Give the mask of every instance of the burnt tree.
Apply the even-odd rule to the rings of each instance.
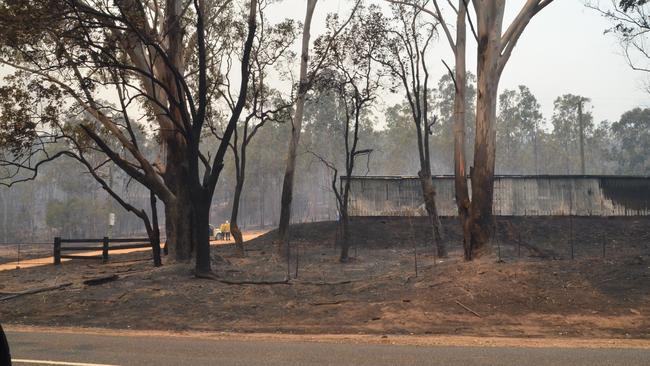
[[[59,1],[35,0],[28,3],[11,2],[0,9],[0,62],[16,71],[7,81],[11,86],[12,98],[26,100],[19,110],[6,103],[2,105],[2,131],[20,146],[18,157],[30,153],[34,141],[57,141],[66,126],[61,120],[67,115],[83,113],[89,117],[79,125],[84,139],[133,179],[148,188],[165,204],[167,244],[171,255],[177,261],[195,260],[196,276],[209,275],[211,270],[208,234],[208,217],[213,193],[222,169],[229,142],[245,104],[250,70],[250,57],[257,26],[257,2],[167,0],[163,4],[142,0],[127,0],[108,3],[97,0],[65,0]],[[219,110],[219,80],[229,76],[223,75],[224,50],[235,47],[241,48],[240,87],[234,96],[235,108],[224,113]],[[202,145],[206,121],[226,115],[227,124],[218,147]],[[159,153],[157,157],[147,156],[139,149],[136,128],[144,128],[157,134]],[[37,112],[38,118],[23,118],[28,110]],[[243,9],[245,14],[242,27],[236,27]],[[10,130],[17,123],[23,128],[14,133]],[[28,160],[31,167],[39,162]]]
[[[324,58],[324,69],[315,80],[315,87],[320,93],[333,95],[339,106],[335,123],[339,126],[341,133],[343,158],[337,163],[337,156],[328,157],[310,149],[310,153],[323,163],[332,173],[331,188],[335,196],[343,235],[339,261],[344,263],[349,260],[350,236],[350,220],[348,210],[349,205],[350,179],[355,170],[357,159],[362,156],[369,156],[372,150],[360,148],[360,137],[364,130],[364,119],[380,91],[383,74],[379,68],[374,56],[380,49],[372,18],[366,16],[366,8],[360,7],[343,33],[333,42],[329,43],[327,39],[332,37],[325,36],[316,41],[316,53]],[[330,14],[330,27],[337,25],[337,17]],[[332,49],[324,56],[323,44]],[[339,177],[339,165],[343,165],[343,176]],[[335,31],[330,28],[330,34]]]
[[[304,115],[304,108],[308,93],[313,85],[314,79],[323,66],[325,59],[331,48],[332,43],[349,23],[361,3],[361,0],[356,1],[349,17],[336,31],[329,35],[325,47],[321,47],[320,53],[313,62],[309,62],[309,50],[311,23],[317,0],[308,0],[302,35],[300,63],[300,71],[294,112],[291,121],[291,134],[289,142],[280,202],[281,206],[278,230],[277,253],[280,257],[284,253],[288,253],[289,226],[291,219],[291,211],[296,163]]]
[[[416,134],[415,138],[418,149],[420,169],[418,173],[420,180],[425,208],[430,221],[433,236],[439,257],[448,256],[444,240],[444,234],[436,206],[436,191],[432,181],[430,138],[433,126],[436,122],[436,118],[430,116],[430,105],[429,73],[426,63],[426,58],[429,54],[429,48],[436,35],[436,24],[423,19],[423,7],[413,6],[398,3],[392,5],[393,17],[388,19],[383,16],[380,10],[375,11],[373,17],[381,39],[383,39],[382,50],[377,59],[389,72],[400,88],[405,92],[413,122],[416,128]]]
[[[455,63],[453,70],[445,63],[454,84],[453,127],[454,145],[454,161],[455,195],[459,218],[463,232],[463,242],[465,243],[470,237],[468,224],[470,201],[467,180],[466,131],[465,121],[466,109],[467,79],[466,56],[467,30],[467,0],[458,0],[456,7],[452,2],[448,2],[449,6],[455,15],[455,37],[453,30],[447,22],[447,19],[438,0],[426,1],[412,1],[386,0],[392,3],[414,7],[433,17],[442,29],[446,40],[453,53]]]
[[[268,122],[283,122],[287,120],[289,109],[293,104],[281,95],[279,91],[271,89],[264,81],[274,68],[278,68],[280,64],[289,64],[291,59],[295,56],[289,49],[295,41],[297,33],[295,23],[289,20],[275,25],[268,25],[263,12],[268,2],[261,0],[259,7],[259,30],[256,35],[251,55],[250,83],[244,111],[231,140],[229,145],[233,154],[235,169],[235,187],[233,197],[230,224],[231,233],[235,241],[238,254],[244,256],[243,238],[238,219],[240,207],[240,203],[246,177],[247,157],[247,148],[262,127]],[[232,111],[236,106],[232,98],[225,98]],[[229,90],[233,87],[227,78],[224,82],[224,89]],[[221,140],[221,133],[215,127],[211,130],[217,138]]]

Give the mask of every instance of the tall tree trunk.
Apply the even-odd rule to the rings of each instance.
[[[8,195],[5,190],[5,192],[3,195],[3,242],[7,243],[9,241],[8,236],[9,229],[7,224],[8,220],[7,221],[8,213],[8,201],[7,197]]]
[[[436,191],[433,182],[431,173],[421,172],[419,174],[425,206],[432,230],[432,235],[436,244],[437,253],[439,257],[447,257],[447,252],[446,247],[443,241],[442,229],[442,225],[440,221],[435,201]]]
[[[535,174],[539,176],[539,170],[538,149],[538,127],[536,122],[535,124],[535,128],[533,138],[534,159],[535,169]]]
[[[165,223],[167,246],[170,258],[174,261],[185,262],[190,261],[196,247],[192,235],[192,226],[193,210],[191,202],[189,199],[176,199],[171,202],[165,203]]]
[[[175,138],[171,137],[167,138],[167,150],[165,178],[165,182],[175,196],[172,200],[165,202],[165,211],[167,246],[172,260],[179,261],[190,261],[196,249],[196,244],[192,235],[192,221],[194,216],[192,195],[190,191],[191,183],[186,159],[187,153],[184,145],[184,141],[180,134],[175,133]]]
[[[501,36],[504,2],[499,1],[492,3],[480,3],[480,18],[478,22],[478,56],[477,64],[478,82],[478,89],[475,144],[474,149],[474,166],[471,172],[472,188],[472,199],[470,207],[470,239],[469,248],[465,248],[465,259],[470,260],[481,255],[484,251],[491,234],[495,162],[496,118],[497,93],[500,76],[499,63],[501,52]]]
[[[166,184],[174,194],[174,198],[165,202],[165,213],[167,241],[170,256],[174,261],[186,262],[196,259],[196,275],[208,274],[210,271],[209,214],[212,196],[203,189],[199,181],[196,165],[189,163],[194,159],[198,160],[198,156],[187,157],[199,153],[189,151],[183,137],[178,133],[174,131],[174,137],[167,137],[167,162],[164,176]]]
[[[469,216],[470,202],[466,169],[467,168],[466,145],[466,128],[465,124],[467,79],[466,70],[466,8],[464,0],[459,0],[457,19],[455,53],[455,87],[454,110],[454,162],[455,184],[455,193],[461,227],[463,232],[463,248],[467,251],[470,238],[469,223]]]
[[[192,211],[193,213],[191,231],[196,254],[195,274],[199,277],[211,274],[210,241],[209,240],[209,215],[211,202],[211,198],[207,199],[202,198],[200,194],[194,196]]]
[[[264,179],[264,175],[262,174],[260,178],[260,182],[259,203],[259,208],[260,228],[264,228],[265,226],[265,199],[266,187],[265,185],[266,183]]]
[[[152,220],[148,234],[152,247],[152,253],[154,262],[154,266],[158,267],[162,265],[161,255],[160,240],[160,232],[158,220],[157,207],[157,202],[155,194],[150,190],[150,203]]]
[[[583,111],[583,101],[581,96],[578,106],[579,131],[580,159],[581,174],[584,175],[586,174],[585,160],[584,143],[584,134]]]
[[[243,238],[242,233],[238,225],[238,216],[240,204],[242,189],[243,191],[243,177],[238,177],[235,189],[233,201],[233,205],[231,214],[230,231],[235,241],[236,248],[237,254],[241,256],[245,255],[243,244]],[[241,173],[243,175],[243,169]]]
[[[342,212],[341,215],[342,237],[342,241],[341,248],[340,257],[339,261],[344,263],[349,261],[349,249],[351,244],[350,241],[350,225],[349,216],[345,213]]]
[[[293,194],[294,179],[296,164],[297,150],[301,132],[307,88],[307,76],[309,57],[309,46],[311,22],[317,0],[308,0],[304,24],[303,28],[300,73],[298,92],[296,104],[296,109],[292,121],[291,138],[289,144],[281,198],[281,208],[278,233],[279,234],[277,251],[280,256],[287,251],[283,248],[288,244],[289,225],[291,220],[291,209]]]

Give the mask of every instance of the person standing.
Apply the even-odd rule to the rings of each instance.
[[[230,230],[230,224],[228,220],[227,219],[224,225],[224,230],[226,238],[226,240],[230,240],[231,233]]]

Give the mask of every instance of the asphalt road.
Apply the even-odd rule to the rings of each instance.
[[[32,365],[102,366],[153,365],[159,366],[177,365],[244,365],[248,366],[263,365],[294,366],[301,365],[336,365],[371,366],[394,365],[501,365],[505,366],[516,365],[574,365],[578,366],[621,365],[650,365],[650,349],[596,349],[574,348],[507,348],[398,346],[370,344],[346,344],[311,342],[295,342],[260,340],[250,341],[164,336],[120,336],[72,333],[24,332],[8,331],[8,336],[14,362],[16,366]]]

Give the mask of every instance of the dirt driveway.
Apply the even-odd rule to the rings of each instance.
[[[53,264],[53,256],[42,257],[34,258],[0,264],[0,271],[4,271],[27,268]],[[269,231],[267,230],[252,230],[250,231],[245,231],[243,234],[244,241],[249,241]],[[149,248],[138,248],[134,249],[114,250],[109,252],[111,256],[136,252],[146,252],[150,250]],[[211,241],[211,245],[221,245],[234,244],[234,238],[228,241],[224,240],[215,240]],[[101,251],[90,251],[86,252],[82,252],[76,253],[76,255],[85,256],[94,256],[101,255]],[[66,262],[71,259],[62,259],[62,262]]]

